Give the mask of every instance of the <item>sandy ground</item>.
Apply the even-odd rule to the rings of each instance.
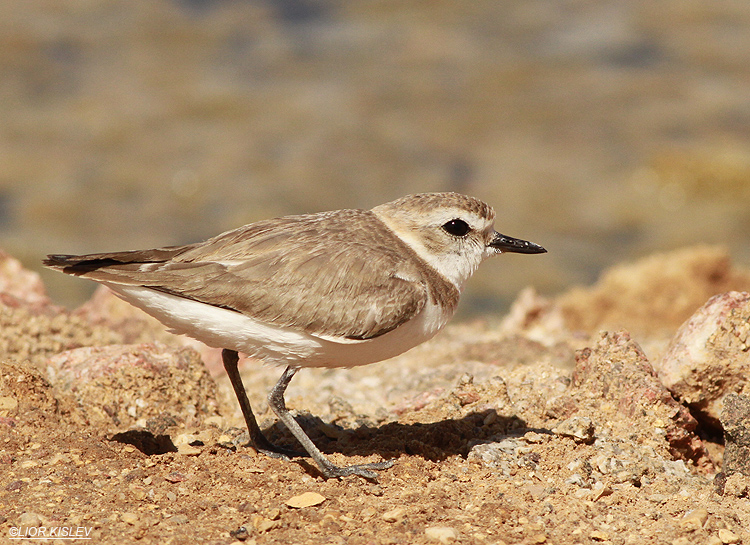
[[[337,464],[392,459],[396,462],[373,482],[357,477],[325,480],[308,460],[281,461],[261,455],[248,446],[241,416],[215,351],[166,333],[155,323],[102,290],[79,310],[69,312],[50,304],[38,279],[6,255],[3,260],[0,305],[0,543],[17,536],[90,537],[92,543],[320,543],[385,544],[650,543],[668,545],[750,543],[750,479],[739,472],[722,474],[722,431],[706,427],[662,385],[654,368],[678,327],[713,294],[731,290],[750,291],[750,273],[735,268],[721,251],[697,248],[622,266],[606,274],[596,286],[570,292],[550,302],[526,290],[503,321],[453,325],[432,341],[394,360],[351,370],[302,370],[288,389],[287,403],[318,446]],[[293,446],[293,438],[276,424],[263,399],[281,371],[249,360],[243,363],[243,379],[262,426],[272,440]]]

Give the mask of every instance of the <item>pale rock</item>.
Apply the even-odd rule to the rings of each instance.
[[[263,533],[279,527],[281,524],[280,520],[272,520],[268,518],[257,515],[252,516],[252,525],[259,533]]]
[[[5,410],[12,411],[16,409],[18,405],[17,401],[14,397],[10,396],[0,396],[0,410]]]
[[[187,434],[183,433],[178,435],[173,442],[177,448],[177,452],[182,455],[198,455],[202,452],[200,449],[191,445],[190,443],[195,442],[197,438],[191,434]]]
[[[702,415],[704,420],[719,430],[719,419],[724,396],[730,392],[740,393],[746,383],[746,378],[750,371],[750,292],[727,292],[713,297],[683,324],[672,339],[665,355],[655,366],[658,375],[663,384],[683,402]]]
[[[179,445],[177,449],[178,454],[186,456],[196,456],[200,454],[201,450],[197,448],[190,445]]]
[[[427,538],[436,541],[438,541],[442,544],[447,544],[455,541],[458,537],[458,532],[454,528],[445,526],[433,526],[425,529],[425,534]]]
[[[384,521],[389,522],[398,522],[404,519],[406,515],[406,509],[402,507],[398,507],[384,513],[381,517]]]
[[[561,308],[552,301],[538,294],[533,287],[526,287],[519,294],[513,303],[508,313],[499,326],[499,332],[504,335],[520,335],[548,347],[554,346],[558,342],[569,341],[570,337]]]
[[[750,477],[741,473],[733,473],[727,477],[724,487],[724,495],[740,498],[745,498],[750,497]]]
[[[44,524],[45,520],[42,516],[36,513],[32,512],[25,512],[20,515],[19,520],[19,525],[21,526],[36,527]]]
[[[41,311],[47,308],[55,308],[46,294],[44,285],[39,274],[33,271],[24,268],[20,261],[1,250],[0,251],[0,303],[14,307],[23,306],[32,311]]]
[[[168,520],[172,523],[178,525],[180,525],[188,523],[190,519],[185,515],[183,514],[178,514],[171,516]]]
[[[592,421],[589,417],[581,416],[575,416],[561,422],[551,430],[555,434],[563,436],[572,437],[576,443],[590,443],[594,438],[595,427]]]
[[[607,541],[611,538],[610,537],[608,533],[600,530],[593,530],[589,535],[590,538],[595,541]]]
[[[134,513],[128,512],[120,514],[120,517],[122,521],[128,524],[133,525],[139,520],[139,516]]]
[[[704,508],[699,508],[688,512],[679,520],[680,525],[684,528],[690,531],[694,531],[702,529],[706,522],[708,517],[708,511]]]
[[[286,501],[286,505],[293,508],[302,508],[314,506],[322,503],[327,499],[322,495],[315,492],[305,492],[305,493],[292,497]]]
[[[676,329],[713,295],[734,290],[747,290],[750,285],[750,275],[745,271],[733,267],[728,251],[722,247],[703,245],[647,256],[633,263],[620,263],[603,272],[598,282],[591,287],[572,288],[557,298],[555,303],[561,307],[567,327],[572,330],[593,333],[600,330],[624,328],[640,337],[649,337],[655,340],[665,335],[667,341]]]
[[[741,542],[741,538],[733,532],[727,529],[719,529],[718,536],[722,543],[726,545],[732,545],[737,544]]]

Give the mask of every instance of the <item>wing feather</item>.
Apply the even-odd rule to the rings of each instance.
[[[163,249],[82,256],[50,256],[45,264],[59,270],[99,281],[144,286],[201,302],[234,310],[275,325],[300,328],[309,333],[358,339],[373,338],[392,330],[413,317],[423,309],[429,296],[419,271],[408,258],[410,251],[400,239],[388,231],[384,233],[382,223],[370,212],[358,210],[344,210],[333,212],[284,218],[252,224],[220,235],[203,243]]]

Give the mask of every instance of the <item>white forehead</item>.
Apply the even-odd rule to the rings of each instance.
[[[400,216],[404,220],[418,221],[420,223],[442,223],[458,218],[462,219],[474,227],[482,227],[493,223],[495,216],[493,208],[480,200],[472,197],[456,193],[427,193],[408,196],[376,207],[373,212],[396,219]]]
[[[494,223],[494,213],[489,217],[474,210],[452,206],[453,207],[437,208],[423,214],[420,214],[426,224],[436,224],[441,225],[449,221],[456,219],[460,219],[466,221],[470,226],[480,229]]]

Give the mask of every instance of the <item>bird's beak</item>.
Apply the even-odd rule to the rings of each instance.
[[[530,254],[546,253],[548,251],[541,246],[532,242],[527,241],[514,238],[495,232],[489,246],[501,252],[508,252]]]

